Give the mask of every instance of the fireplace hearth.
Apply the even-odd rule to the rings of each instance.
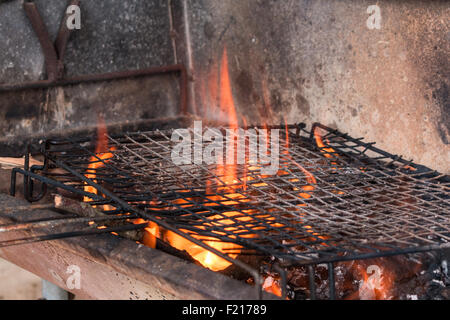
[[[429,284],[440,280],[422,277],[420,287],[424,289],[418,296],[416,288],[399,289],[394,285],[397,280],[410,287],[410,280],[426,268],[436,268],[429,274],[445,279],[445,274],[435,272],[440,266],[436,255],[418,254],[448,249],[448,176],[389,154],[368,143],[318,124],[306,131],[305,124],[278,126],[284,133],[280,142],[280,167],[275,175],[263,175],[262,167],[245,162],[239,165],[174,164],[171,155],[175,142],[170,138],[174,130],[135,132],[111,136],[100,130],[95,140],[88,138],[48,140],[41,146],[44,165],[12,170],[11,195],[15,194],[17,174],[23,175],[24,194],[29,201],[39,201],[52,189],[58,194],[85,202],[97,210],[83,218],[60,218],[52,223],[53,233],[0,242],[2,247],[38,241],[108,232],[118,233],[143,228],[143,233],[132,238],[153,248],[171,248],[181,257],[215,271],[226,271],[237,267],[246,271],[252,282],[261,284],[267,291],[282,296],[299,297],[298,292],[309,293],[309,298],[363,298],[424,297],[434,290]],[[22,227],[37,229],[50,223],[45,219],[27,223]],[[62,222],[63,227],[74,223],[69,232],[59,232],[56,227]],[[246,160],[254,138],[246,136]],[[375,283],[369,282],[370,277],[379,277]],[[227,140],[226,145],[234,144],[236,140]],[[12,231],[17,230],[18,224],[12,224]],[[71,207],[67,202],[58,208]],[[254,132],[265,129],[255,127]],[[264,267],[268,272],[260,272]]]
[[[246,299],[437,300],[450,299],[450,209],[448,89],[448,6],[443,0],[425,4],[419,1],[378,1],[376,5],[346,1],[215,1],[111,1],[109,6],[91,0],[55,1],[44,0],[28,1],[0,1],[0,31],[0,45],[8,49],[0,54],[0,256],[83,298],[180,299]],[[87,271],[88,287],[70,289],[65,283],[66,269],[74,264]],[[69,6],[80,8],[81,28],[68,28]]]

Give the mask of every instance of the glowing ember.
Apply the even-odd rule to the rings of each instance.
[[[176,249],[187,252],[193,258],[199,262],[205,267],[215,271],[220,271],[225,269],[231,265],[230,262],[201,247],[170,231],[166,231],[164,234],[164,240]],[[232,243],[225,242],[221,242],[214,238],[210,237],[202,237],[202,242],[215,249],[222,252],[226,250],[239,250],[241,247]],[[230,258],[236,258],[238,254],[229,254]],[[188,230],[181,230],[185,232]]]
[[[388,271],[385,267],[378,265],[370,265],[366,267],[366,264],[355,261],[354,267],[355,273],[360,275],[360,283],[358,292],[350,296],[349,299],[372,300],[387,300],[392,299],[391,291],[393,287],[394,282],[394,278],[393,274]]]
[[[147,246],[152,248],[156,248],[156,240],[159,236],[159,228],[157,224],[153,222],[148,222],[148,227],[144,228],[144,235],[142,239],[142,242]],[[139,218],[139,219],[132,220],[134,224],[142,224],[146,222],[144,219]]]
[[[271,293],[280,297],[282,296],[282,292],[278,280],[275,280],[275,278],[269,275],[264,280],[263,286],[262,286],[265,291]]]

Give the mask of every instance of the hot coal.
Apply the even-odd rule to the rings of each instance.
[[[448,268],[448,253],[441,252],[436,254],[406,255],[335,263],[335,283],[337,299],[376,300],[441,300],[450,298],[450,274]],[[308,271],[305,266],[287,268],[287,276],[289,295],[295,299],[305,299],[310,297]],[[316,299],[329,299],[328,264],[319,264],[315,268]]]

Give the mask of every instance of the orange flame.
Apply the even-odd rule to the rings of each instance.
[[[148,222],[148,227],[144,228],[144,235],[142,239],[142,243],[143,243],[147,246],[152,248],[156,248],[156,239],[161,236],[159,236],[159,227],[156,223],[152,222]],[[140,218],[133,220],[134,225],[135,224],[142,224],[146,222],[144,219]]]
[[[106,125],[102,117],[99,117],[97,128],[97,140],[96,144],[95,155],[90,158],[88,167],[86,177],[96,182],[97,170],[105,165],[101,160],[106,162],[114,156],[108,149],[108,142]],[[159,227],[153,222],[148,222],[148,227],[144,228],[145,232],[142,241],[146,245],[152,248],[156,248],[156,238],[159,233]],[[84,191],[96,194],[98,194],[97,189],[88,185],[84,185]],[[132,221],[135,224],[141,224],[147,222],[143,219],[139,218]],[[114,208],[109,205],[103,205],[102,210],[113,210]],[[83,202],[89,202],[94,201],[89,197],[84,195]],[[111,147],[110,150],[114,151],[115,147]]]
[[[319,128],[316,127],[314,131],[314,135],[316,142],[317,146],[321,149],[321,152],[327,151],[328,152],[333,153],[336,151],[332,148],[326,148],[325,144],[324,144],[321,136],[319,132]],[[327,158],[333,158],[333,156],[328,153],[324,153],[324,156]]]
[[[221,64],[220,71],[220,106],[221,110],[225,112],[228,122],[232,128],[237,128],[238,122],[235,105],[234,102],[232,92],[228,66],[228,60],[227,51],[226,47],[224,47]]]
[[[228,123],[231,129],[238,129],[238,119],[233,98],[232,89],[230,80],[227,50],[224,48],[220,65],[220,75],[216,71],[216,64],[212,63],[212,68],[209,73],[208,86],[207,94],[204,83],[201,87],[203,102],[207,106],[203,108],[205,113],[213,116],[218,113],[225,116]],[[232,263],[182,237],[173,232],[166,230],[163,234],[163,240],[179,250],[187,252],[193,258],[199,262],[205,267],[215,271],[225,270]],[[238,197],[242,195],[234,192],[238,187],[239,178],[237,178],[236,165],[232,164],[216,165],[215,175],[221,180],[217,182],[217,191],[226,192],[227,198]],[[221,252],[234,252],[227,255],[233,259],[237,257],[242,247],[233,243],[223,242],[213,237],[201,237],[196,234],[191,234],[195,238],[200,239],[209,246]],[[208,217],[211,224],[228,225],[234,223],[234,220],[224,218],[236,216],[236,212],[230,211]],[[226,205],[231,205],[239,202],[231,201],[222,201],[226,199],[219,196],[208,196],[208,200],[217,201]],[[207,181],[206,189],[207,193],[212,193],[211,186],[211,181]],[[215,203],[208,203],[204,206],[213,205]],[[236,142],[233,140],[228,142],[230,144]],[[231,151],[235,148],[226,148]],[[189,233],[186,229],[181,231]],[[219,110],[213,108],[216,106]],[[234,151],[233,154],[228,156],[234,156]]]
[[[224,111],[231,129],[237,129],[238,125],[236,110],[233,98],[228,67],[228,59],[226,47],[224,47],[220,70],[220,109]],[[217,171],[216,173],[226,185],[234,184],[238,182],[236,171],[236,166],[234,165],[224,164],[226,165],[217,165]],[[232,139],[228,141],[227,152],[227,157],[234,157],[234,140]]]
[[[289,132],[288,125],[287,121],[285,117],[283,117],[285,126],[285,131],[286,141],[285,146],[287,155],[288,154],[289,154],[290,143],[289,136]]]
[[[164,240],[177,249],[181,251],[185,251],[193,258],[199,262],[205,267],[213,271],[220,271],[225,269],[231,265],[232,263],[201,247],[171,231],[166,231],[164,234]],[[240,249],[241,247],[233,243],[222,242],[212,237],[202,237],[201,239],[203,243],[221,252],[231,250],[235,251]],[[237,257],[238,253],[235,253],[227,255],[233,259]],[[188,230],[180,230],[186,232]]]
[[[92,156],[89,160],[89,164],[85,176],[90,179],[96,182],[97,172],[98,169],[104,166],[104,162],[106,162],[114,156],[108,149],[108,142],[106,125],[103,118],[99,117],[97,129],[97,140],[95,152],[95,156]],[[86,184],[84,187],[84,191],[89,193],[98,194],[97,189],[93,187]],[[84,195],[83,200],[85,202],[89,202],[94,201],[89,197]],[[111,210],[114,208],[109,205],[104,205],[102,210]],[[115,150],[115,148],[111,148],[111,152]]]
[[[206,82],[200,82],[200,94],[202,99],[204,116],[224,116],[230,128],[238,129],[238,118],[232,92],[227,51],[225,46],[219,63],[213,62],[207,76]],[[216,166],[214,174],[218,177],[217,181],[211,179],[206,182],[206,198],[212,202],[205,203],[205,207],[219,205],[235,205],[250,200],[236,190],[246,190],[248,181],[252,179],[248,175],[248,171],[258,170],[257,166],[245,166],[242,179],[238,178],[236,164],[224,164]],[[230,266],[230,262],[203,248],[169,230],[159,230],[158,226],[150,224],[145,228],[146,236],[143,241],[146,245],[154,247],[158,237],[180,251],[185,251],[202,265],[214,271],[223,270]],[[252,217],[244,216],[237,211],[228,211],[220,214],[209,216],[200,229],[215,225],[220,226],[227,231],[236,231],[233,225],[237,221],[243,221],[247,223],[244,237],[255,237],[249,230],[256,230],[261,227],[251,226]],[[226,253],[232,259],[236,258],[241,251],[242,247],[233,243],[220,241],[218,238],[201,236],[192,230],[181,230],[220,252]],[[286,134],[286,147],[287,157],[305,174],[308,185],[301,187],[302,191],[299,195],[306,199],[312,196],[307,192],[313,191],[317,181],[313,174],[292,159],[289,155],[289,135],[287,122],[285,118]],[[269,140],[267,134],[267,121],[274,118],[270,103],[270,96],[266,81],[262,79],[263,107],[260,111],[266,136],[267,150],[269,150]],[[265,282],[266,290],[281,297],[281,291],[277,280],[273,279],[270,284]],[[271,222],[275,218],[269,215],[260,215],[259,218],[267,219],[267,223],[272,223],[274,227],[283,225]],[[189,202],[183,199],[173,200],[172,204],[189,206]],[[316,232],[310,226],[306,226],[313,235],[325,239]],[[265,187],[267,183],[254,183],[252,187]],[[315,135],[318,142],[324,147],[320,136]],[[226,193],[222,196],[210,194],[219,192]],[[330,152],[335,151],[331,148],[323,150]],[[216,190],[212,190],[213,182],[215,182]],[[236,149],[229,147],[227,151]],[[233,140],[228,144],[235,144]],[[217,231],[218,235],[225,235]],[[254,214],[258,212],[246,212]]]
[[[297,161],[292,160],[293,164],[299,168],[299,169],[303,171],[303,172],[306,176],[307,182],[311,184],[316,184],[317,182],[317,181],[313,174],[307,170],[302,166],[296,162]]]

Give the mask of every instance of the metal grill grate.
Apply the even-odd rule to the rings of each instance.
[[[450,236],[449,177],[389,154],[373,146],[316,123],[309,132],[301,125],[280,126],[280,168],[275,176],[263,176],[258,165],[209,165],[203,164],[175,165],[171,159],[172,148],[171,131],[162,131],[131,133],[108,138],[110,156],[103,160],[95,152],[95,143],[89,140],[65,141],[47,141],[45,150],[46,164],[38,174],[63,183],[66,189],[93,198],[92,204],[105,209],[108,214],[121,214],[131,212],[160,225],[192,240],[196,240],[215,253],[213,241],[229,242],[237,245],[221,251],[229,258],[237,253],[271,255],[293,264],[307,264],[348,260],[430,250],[449,247]],[[92,177],[93,170],[88,168],[94,162],[101,163]],[[89,184],[99,191],[97,196],[85,188]],[[318,140],[313,135],[320,132],[322,138]],[[55,167],[66,170],[55,172]]]

